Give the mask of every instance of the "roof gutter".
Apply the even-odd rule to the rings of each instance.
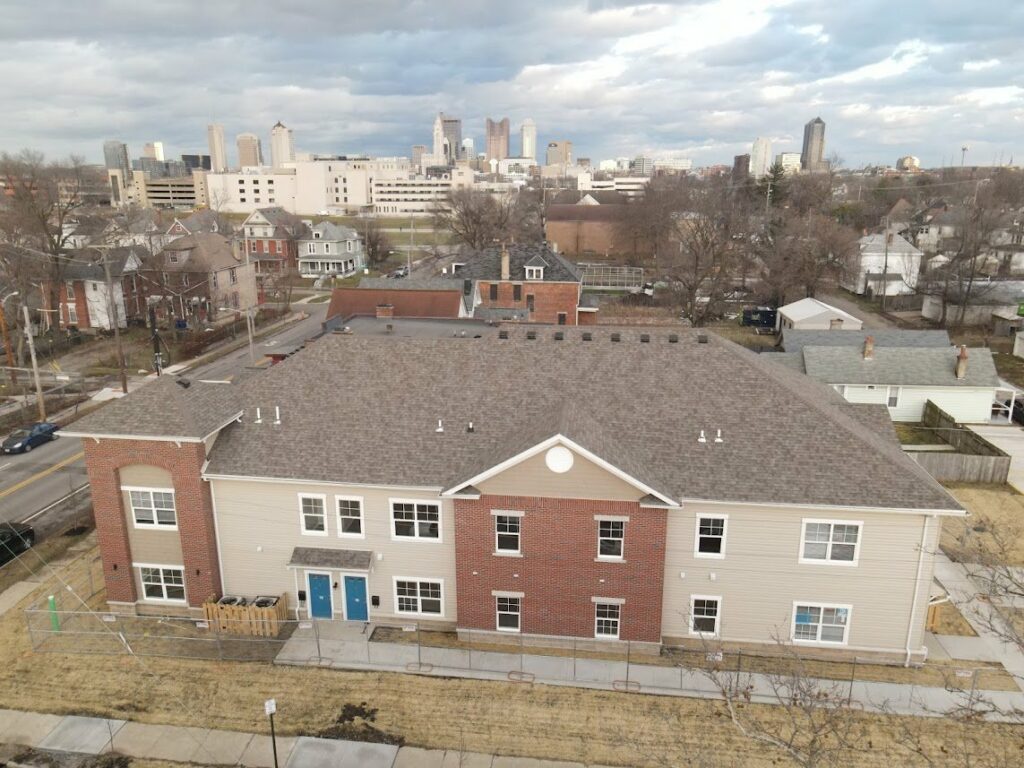
[[[825,504],[778,502],[758,502],[735,500],[719,500],[683,497],[680,502],[685,503],[726,505],[761,507],[785,507],[789,509],[824,510],[833,510],[855,512],[871,512],[901,514],[964,517],[968,514],[965,509],[917,508],[885,507]]]

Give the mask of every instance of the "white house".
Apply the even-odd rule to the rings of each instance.
[[[805,372],[808,376],[831,386],[850,403],[886,404],[893,422],[921,422],[926,402],[930,400],[961,423],[990,423],[994,404],[999,399],[1000,384],[990,349],[985,348],[949,347],[876,347],[872,337],[868,336],[861,347],[839,346],[804,346],[799,352],[776,356],[790,359],[780,361]]]
[[[884,293],[887,297],[915,293],[923,253],[896,232],[887,233],[866,235],[859,240],[859,252],[852,256],[840,281],[843,288],[859,295],[879,296]]]
[[[307,237],[300,239],[298,243],[298,269],[303,278],[313,278],[331,274],[342,276],[350,275],[365,266],[365,254],[362,241],[355,229],[323,221],[312,227]]]
[[[778,309],[777,318],[777,329],[781,330],[790,329],[813,330],[860,330],[862,326],[862,320],[840,309],[813,298],[808,297],[786,305]]]

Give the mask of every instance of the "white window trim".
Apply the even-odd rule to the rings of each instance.
[[[846,604],[825,603],[805,600],[795,600],[792,605],[791,634],[792,642],[800,645],[834,647],[848,645],[850,629],[852,625],[852,617],[853,609],[852,605]],[[844,627],[844,635],[842,641],[813,640],[799,639],[795,637],[797,605],[823,609],[845,609],[847,613],[847,621]],[[822,624],[818,624],[818,635],[820,639]]]
[[[864,533],[864,522],[856,520],[802,518],[801,523],[800,546],[798,554],[798,563],[805,564],[850,567],[857,566]],[[854,547],[853,561],[832,560],[827,557],[823,559],[805,558],[804,554],[806,541],[806,528],[808,523],[813,524],[845,525],[858,527],[857,541]],[[827,553],[831,553],[831,532]]]
[[[298,493],[298,508],[300,524],[300,531],[302,535],[325,537],[329,536],[329,517],[327,513],[326,500],[326,494],[308,493]],[[316,499],[322,502],[324,526],[324,531],[306,530],[305,516],[302,503],[304,499]]]
[[[134,508],[131,504],[131,498],[129,493],[128,500],[128,505],[132,520],[133,527],[137,529],[148,530],[178,531],[178,524],[177,499],[173,488],[160,487],[128,486],[122,485],[121,492],[154,492],[167,493],[172,495],[174,501],[175,521],[174,525],[158,524],[156,521],[156,515],[154,510],[154,523],[141,523],[136,520]],[[145,567],[157,567],[148,565]]]
[[[133,562],[132,567],[137,570],[136,576],[138,577],[141,590],[140,600],[147,603],[158,603],[180,605],[187,604],[187,585],[184,578],[185,570],[184,565],[141,563]],[[182,571],[183,587],[185,594],[185,598],[181,599],[163,598],[153,598],[145,596],[145,584],[142,580],[141,568],[178,570]],[[166,585],[163,585],[165,593],[166,593]]]
[[[494,522],[494,554],[498,556],[522,556],[522,523],[523,513],[506,513],[496,510],[492,510],[492,518]],[[516,534],[517,546],[516,550],[506,549],[499,548],[499,536],[501,535],[498,529],[498,517],[505,517],[514,518],[519,521],[519,529]],[[503,535],[511,535],[507,533]]]
[[[328,594],[331,601],[331,618],[333,619],[337,612],[335,608],[336,601],[334,595],[334,574],[330,571],[311,569],[305,569],[305,585],[307,590],[306,609],[307,617],[310,621],[314,619],[312,612],[312,591],[310,579],[311,575],[325,576],[328,578],[330,587]]]
[[[621,636],[622,608],[624,604],[624,600],[618,600],[593,598],[592,601],[594,604],[594,638],[598,640],[619,640]],[[618,609],[618,614],[616,626],[616,632],[614,635],[598,633],[598,622],[599,618],[597,613],[599,605],[615,605]]]
[[[627,521],[620,518],[608,517],[600,518],[595,515],[595,520],[598,524],[597,529],[597,552],[596,561],[607,562],[625,562],[625,545]],[[600,522],[622,522],[622,536],[619,540],[621,544],[621,554],[616,556],[601,554],[601,540],[604,538],[612,539],[612,537],[601,537]]]
[[[388,498],[390,535],[392,541],[409,541],[435,543],[443,543],[443,522],[444,510],[440,500],[400,498]],[[438,510],[438,538],[419,537],[419,522],[414,520],[414,536],[398,536],[395,531],[394,507],[395,503],[420,504],[430,504],[436,506]]]
[[[728,514],[711,514],[697,513],[695,519],[694,557],[704,559],[724,559],[726,554],[727,539],[729,530],[728,519]],[[722,540],[721,553],[705,553],[699,551],[700,535],[700,523],[702,519],[710,519],[721,520],[724,522]]]
[[[445,615],[445,586],[444,579],[431,577],[397,576],[393,576],[393,590],[392,590],[394,614],[400,616],[418,616],[435,619],[442,619]],[[400,581],[428,582],[440,584],[440,594],[441,612],[437,614],[431,613],[399,611],[397,584]],[[421,605],[422,599],[418,594],[417,599]],[[416,591],[419,592],[419,586]]]
[[[525,280],[543,280],[544,268],[535,266],[525,266]]]
[[[690,604],[689,627],[688,629],[691,636],[709,638],[716,638],[721,636],[721,626],[723,598],[717,595],[699,595],[695,594],[691,596]],[[717,602],[717,610],[715,618],[715,631],[712,633],[703,632],[694,630],[694,605],[696,600],[713,600]]]
[[[335,494],[334,497],[335,504],[334,505],[337,522],[337,537],[341,538],[358,539],[366,539],[365,503],[362,496],[342,495]],[[341,522],[342,520],[338,506],[338,501],[354,501],[359,503],[360,534],[347,533],[343,532]]]
[[[513,634],[520,634],[522,630],[522,604],[523,598],[521,595],[501,594],[497,594],[493,596],[495,609],[495,625],[496,631]],[[513,628],[500,626],[499,617],[500,613],[498,609],[498,600],[503,598],[506,599],[515,599],[519,601],[519,609],[516,614],[517,618],[517,627]]]

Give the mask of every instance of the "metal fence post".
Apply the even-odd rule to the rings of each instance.
[[[853,691],[855,682],[858,657],[854,656],[851,671],[850,684],[848,698],[848,706],[852,703]]]
[[[320,640],[318,624],[320,620],[313,618],[312,621],[315,638],[317,653],[317,658],[318,664],[322,662],[322,657]]]
[[[742,673],[742,658],[743,658],[741,649],[739,649],[737,653],[737,673]]]

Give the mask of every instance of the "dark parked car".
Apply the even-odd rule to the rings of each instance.
[[[60,426],[47,422],[40,422],[14,431],[0,445],[4,454],[19,453],[30,451],[37,446],[55,439]]]
[[[2,522],[0,526],[0,566],[11,560],[17,555],[31,548],[35,541],[35,532],[31,526],[24,524]]]

